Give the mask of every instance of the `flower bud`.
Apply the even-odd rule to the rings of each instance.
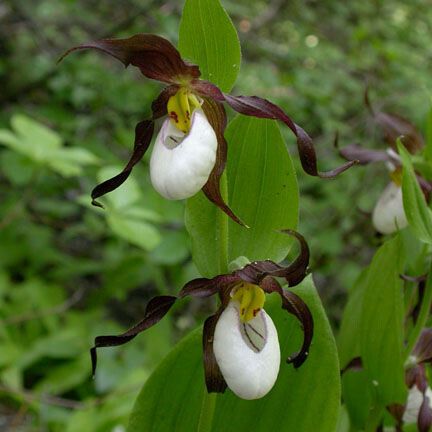
[[[215,329],[213,347],[215,357],[224,378],[228,386],[238,397],[249,400],[261,398],[269,392],[276,381],[280,365],[280,351],[277,333],[273,322],[264,310],[260,310],[256,317],[246,322],[241,322],[238,301],[232,300],[220,316]]]
[[[153,186],[163,197],[173,200],[185,199],[194,195],[205,185],[216,162],[217,140],[216,134],[201,109],[195,109],[192,115],[192,121],[190,131],[186,134],[173,125],[169,118],[165,120],[155,142],[150,162],[150,175]]]
[[[408,224],[403,206],[402,191],[401,187],[391,181],[384,190],[376,204],[372,216],[372,221],[374,226],[377,231],[383,234],[390,234],[400,229],[405,228]]]

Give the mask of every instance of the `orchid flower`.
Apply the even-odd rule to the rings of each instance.
[[[418,432],[429,432],[432,426],[432,390],[429,385],[425,368],[426,363],[432,364],[432,329],[424,328],[409,358],[405,375],[405,379],[408,390],[407,402],[403,405],[394,404],[389,407],[389,411],[397,421],[398,430],[402,430],[402,425],[417,424]]]
[[[245,399],[254,399],[262,397],[273,387],[279,371],[280,353],[277,331],[271,319],[264,309],[266,294],[277,292],[282,300],[282,308],[295,316],[301,323],[304,333],[304,339],[301,349],[286,360],[297,368],[306,360],[313,335],[313,319],[308,307],[296,294],[283,288],[275,278],[283,278],[290,288],[300,283],[306,277],[309,260],[309,250],[305,239],[295,231],[285,229],[284,233],[294,236],[300,244],[300,252],[295,261],[288,266],[284,267],[269,260],[252,262],[231,273],[220,275],[210,279],[200,278],[188,282],[181,290],[178,297],[170,296],[157,296],[150,300],[147,306],[144,319],[123,334],[115,336],[98,336],[91,351],[93,370],[95,374],[97,360],[96,348],[122,345],[161,320],[177,300],[189,296],[201,298],[219,294],[220,305],[217,311],[205,321],[203,329],[203,350],[205,379],[208,392],[224,392],[227,386],[239,397]]]
[[[374,150],[364,148],[357,144],[351,144],[339,150],[340,155],[348,160],[356,160],[363,165],[379,162],[383,162],[389,171],[390,177],[390,182],[381,194],[377,201],[372,214],[372,222],[375,229],[382,234],[389,234],[406,227],[408,223],[403,205],[401,184],[402,180],[402,166],[396,145],[397,140],[400,139],[409,152],[413,155],[424,147],[423,138],[412,123],[400,116],[375,110],[369,100],[367,91],[364,96],[366,104],[374,120],[382,130],[384,140],[389,147],[384,150]],[[430,193],[431,187],[427,181],[418,176],[418,180],[426,196]]]
[[[150,145],[154,130],[154,121],[161,118],[165,119],[157,136],[150,163],[150,171],[152,184],[161,195],[169,199],[184,199],[192,196],[202,189],[207,198],[238,223],[244,225],[225,203],[220,191],[220,179],[225,167],[227,155],[227,143],[224,137],[224,132],[227,122],[226,113],[222,103],[226,103],[238,113],[255,117],[279,120],[286,124],[297,138],[297,144],[303,169],[312,176],[331,178],[346,170],[356,162],[351,161],[333,170],[326,172],[318,172],[315,150],[311,139],[303,129],[292,121],[281,108],[265,99],[255,96],[235,96],[224,93],[215,85],[205,80],[200,79],[200,68],[181,58],[179,51],[167,40],[154,34],[138,34],[127,39],[107,39],[90,42],[72,48],[65,53],[59,61],[73,51],[85,49],[97,49],[121,61],[125,66],[132,65],[138,68],[145,77],[162,82],[167,85],[152,103],[152,117],[139,123],[136,127],[134,151],[129,161],[121,173],[97,186],[92,192],[92,204],[101,206],[96,199],[120,186],[129,176],[133,168],[142,158]]]

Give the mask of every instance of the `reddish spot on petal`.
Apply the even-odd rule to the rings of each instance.
[[[175,111],[171,111],[169,114],[169,117],[175,121],[177,123],[179,122],[177,113]]]
[[[186,117],[189,121],[190,119],[190,113],[187,109],[186,113]]]
[[[253,315],[255,318],[257,314],[260,310],[260,308],[256,309],[254,309],[253,311]]]

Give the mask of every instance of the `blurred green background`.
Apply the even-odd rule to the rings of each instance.
[[[57,66],[56,59],[69,47],[95,38],[128,36],[140,32],[158,33],[176,43],[182,3],[174,1],[128,0],[2,0],[0,8],[0,431],[124,431],[133,402],[142,384],[177,339],[207,316],[212,304],[184,302],[159,325],[123,348],[102,350],[96,380],[91,380],[88,350],[95,335],[121,331],[142,318],[147,300],[157,293],[175,293],[187,280],[198,275],[191,262],[188,238],[183,225],[184,203],[164,201],[150,188],[146,158],[123,187],[105,199],[106,211],[90,206],[89,192],[96,184],[116,172],[127,159],[132,146],[134,125],[149,113],[149,105],[161,88],[135,71],[95,52],[75,54]],[[331,169],[342,162],[333,147],[335,132],[339,131],[341,145],[357,142],[370,147],[382,147],[380,135],[363,104],[363,91],[369,85],[371,98],[378,107],[407,117],[422,128],[429,105],[432,15],[429,1],[336,1],[274,1],[224,0],[225,5],[239,32],[244,57],[239,78],[233,93],[264,96],[277,103],[314,137],[321,169]],[[300,170],[294,140],[286,128],[282,129],[297,166],[301,195],[300,231],[307,237],[312,251],[312,271],[329,316],[336,332],[347,292],[379,241],[367,215],[388,179],[383,167],[355,168],[331,182],[308,177]]]

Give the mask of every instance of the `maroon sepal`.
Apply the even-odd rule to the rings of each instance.
[[[138,34],[129,38],[123,39],[104,39],[83,44],[72,48],[65,52],[59,60],[59,63],[65,57],[76,50],[91,49],[99,50],[121,61],[126,67],[130,64],[139,68],[143,75],[148,78],[167,83],[176,83],[180,80],[185,78],[192,79],[197,78],[201,75],[198,66],[189,64],[182,59],[177,49],[167,40],[159,36],[151,34]]]
[[[340,156],[349,161],[358,160],[360,165],[366,165],[370,163],[379,162],[384,162],[389,161],[395,163],[398,167],[401,163],[394,158],[385,151],[377,150],[373,150],[364,148],[357,144],[351,144],[339,149]]]
[[[288,266],[284,267],[269,260],[257,261],[247,265],[243,268],[234,272],[238,276],[244,281],[260,285],[262,280],[268,276],[284,278],[290,287],[297,285],[306,277],[310,254],[308,245],[303,236],[294,230],[282,230],[281,232],[295,237],[300,245],[300,249],[299,254],[295,261]]]
[[[317,166],[317,160],[315,151],[312,140],[306,132],[299,126],[292,121],[290,117],[286,115],[284,111],[276,105],[264,99],[254,96],[233,96],[225,94],[225,99],[230,106],[236,111],[242,114],[249,115],[260,118],[279,120],[286,124],[293,132],[297,139],[297,145],[302,166],[305,172],[313,176],[318,176],[324,178],[333,178],[358,162],[350,161],[335,169],[325,172],[319,172]]]
[[[365,103],[372,115],[375,122],[379,125],[383,132],[384,138],[389,145],[395,149],[396,149],[396,142],[398,138],[402,137],[401,139],[406,148],[412,155],[424,147],[424,141],[422,136],[415,126],[408,120],[396,114],[392,114],[375,110],[372,105],[369,99],[368,91],[366,88],[365,95]]]
[[[95,338],[95,344],[90,351],[92,363],[92,373],[95,374],[97,363],[97,354],[96,349],[102,347],[118,346],[127,343],[140,333],[151,327],[160,321],[170,309],[177,299],[177,297],[171,296],[157,296],[150,300],[146,307],[144,318],[138,323],[122,334],[118,335],[99,336]]]
[[[306,132],[301,127],[294,123],[290,117],[278,106],[265,99],[254,96],[234,96],[224,93],[215,85],[207,81],[202,80],[198,80],[192,83],[194,89],[200,94],[214,99],[220,102],[226,102],[236,111],[244,115],[275,120],[280,120],[288,126],[297,138],[297,145],[303,169],[307,173],[313,176],[318,176],[324,178],[333,178],[358,162],[350,161],[335,169],[327,172],[318,172],[316,155],[312,140]]]
[[[423,395],[423,400],[419,413],[417,423],[418,431],[421,432],[430,432],[432,424],[432,410],[430,406],[430,402],[428,397],[424,392]]]
[[[203,328],[203,359],[205,378],[206,386],[208,393],[223,393],[226,389],[227,385],[218,365],[214,353],[213,347],[215,327],[220,316],[224,308],[222,305],[215,314],[206,319]]]
[[[420,336],[414,348],[412,353],[415,357],[418,364],[423,363],[432,363],[432,328],[424,328],[422,331]]]
[[[209,177],[207,182],[202,189],[207,198],[224,212],[235,222],[246,227],[246,225],[236,216],[225,202],[221,194],[220,187],[220,180],[226,165],[227,153],[227,143],[224,136],[224,132],[227,124],[227,119],[225,110],[222,105],[222,104],[210,98],[204,98],[202,108],[209,122],[216,134],[218,143],[215,165]]]
[[[182,298],[189,295],[195,297],[208,297],[220,292],[221,286],[228,287],[233,287],[236,283],[240,282],[240,278],[234,275],[227,274],[229,275],[220,275],[215,277],[211,279],[205,278],[201,278],[195,279],[187,283],[182,289],[179,294],[179,297]]]
[[[153,135],[154,127],[154,122],[151,120],[146,120],[137,124],[135,131],[135,140],[133,153],[129,161],[121,173],[105,181],[94,188],[91,194],[92,200],[92,204],[99,207],[103,207],[96,199],[116,189],[126,181],[132,171],[133,167],[141,160],[149,146]]]
[[[297,368],[301,366],[306,360],[309,354],[309,351],[313,336],[314,328],[313,318],[308,306],[306,304],[299,296],[287,290],[282,289],[278,282],[272,278],[268,277],[260,285],[263,290],[268,293],[276,292],[280,295],[282,302],[282,308],[296,317],[300,321],[304,335],[303,343],[300,351],[291,355],[287,359],[287,363],[293,363],[294,367]]]

